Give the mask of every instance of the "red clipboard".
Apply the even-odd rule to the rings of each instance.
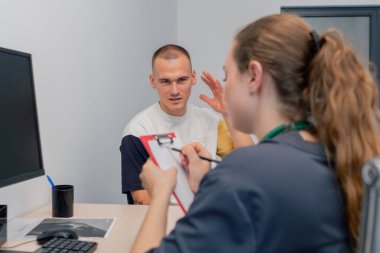
[[[163,153],[160,154],[152,152],[152,144],[157,150],[157,146],[161,146],[163,147],[161,152],[170,152],[169,149],[163,148],[168,145],[175,143],[176,136],[175,133],[169,133],[167,134],[161,134],[140,136],[140,139],[144,147],[147,151],[150,157],[154,163],[158,166],[163,165],[162,160],[165,157],[155,157],[155,155],[162,155]],[[184,178],[185,176],[183,168],[179,165],[180,166],[175,166],[177,169],[177,184],[173,194],[180,207],[184,213],[186,213],[194,195],[191,191],[188,185],[187,178],[188,177]],[[180,146],[176,148],[181,148]]]

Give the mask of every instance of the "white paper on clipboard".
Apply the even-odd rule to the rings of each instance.
[[[180,163],[180,153],[170,150],[168,144],[159,144],[156,139],[151,139],[148,143],[152,153],[160,168],[164,170],[167,170],[173,167],[177,168],[177,180],[176,185],[174,191],[176,196],[179,203],[186,212],[188,209],[194,198],[194,195],[190,188],[187,176],[184,169]],[[178,137],[172,137],[173,142],[169,145],[171,147],[180,149],[182,147],[182,143]]]

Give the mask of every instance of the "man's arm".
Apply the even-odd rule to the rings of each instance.
[[[150,204],[150,199],[147,193],[144,189],[141,182],[139,176],[143,165],[147,160],[149,156],[143,145],[138,137],[131,135],[126,135],[123,139],[120,147],[121,157],[122,192],[125,193],[130,192],[135,203],[136,204]]]
[[[135,191],[131,191],[131,194],[134,201],[134,204],[143,205],[147,205],[151,203],[151,200],[149,195],[147,191],[145,190],[139,190]]]

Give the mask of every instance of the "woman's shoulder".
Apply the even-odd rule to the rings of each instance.
[[[225,185],[236,185],[237,187],[242,186],[242,182],[247,180],[251,182],[252,178],[254,178],[253,174],[255,174],[261,167],[265,166],[266,162],[270,156],[268,152],[267,147],[259,145],[258,146],[254,146],[239,148],[233,151],[225,157],[221,163],[211,171],[207,174],[205,178],[207,182],[216,182],[221,183]]]
[[[260,165],[263,163],[270,162],[274,157],[278,157],[279,154],[282,154],[292,152],[289,148],[285,147],[282,143],[269,142],[267,143],[263,143],[246,147],[238,148],[233,151],[228,155],[225,158],[221,164],[223,168],[228,167],[232,165],[234,167],[238,166],[241,168],[256,166]]]
[[[258,145],[236,149],[224,158],[222,162],[212,171],[209,173],[211,177],[216,177],[223,181],[225,181],[238,187],[248,187],[254,183],[258,185],[270,184],[274,177],[278,178],[285,177],[290,179],[290,181],[295,180],[300,175],[306,175],[308,179],[314,176],[319,176],[323,178],[328,174],[333,177],[332,171],[328,167],[327,163],[323,154],[318,151],[318,147],[307,149],[302,149],[302,146],[295,145],[287,142],[274,140],[275,141],[265,142]],[[303,169],[308,167],[308,170]]]
[[[295,162],[294,158],[299,161],[307,162],[311,160],[325,163],[325,156],[323,148],[321,144],[304,141],[297,132],[290,132],[273,139],[259,143],[258,145],[254,145],[247,147],[239,148],[230,153],[223,161],[227,164],[238,164],[243,167],[253,167],[264,166],[268,164],[273,164],[286,162],[286,164]]]

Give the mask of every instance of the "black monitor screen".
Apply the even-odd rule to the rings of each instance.
[[[30,54],[24,53],[2,48],[0,48],[0,187],[15,183],[35,177],[39,176],[44,174],[39,134],[37,114],[34,90],[31,56]]]

